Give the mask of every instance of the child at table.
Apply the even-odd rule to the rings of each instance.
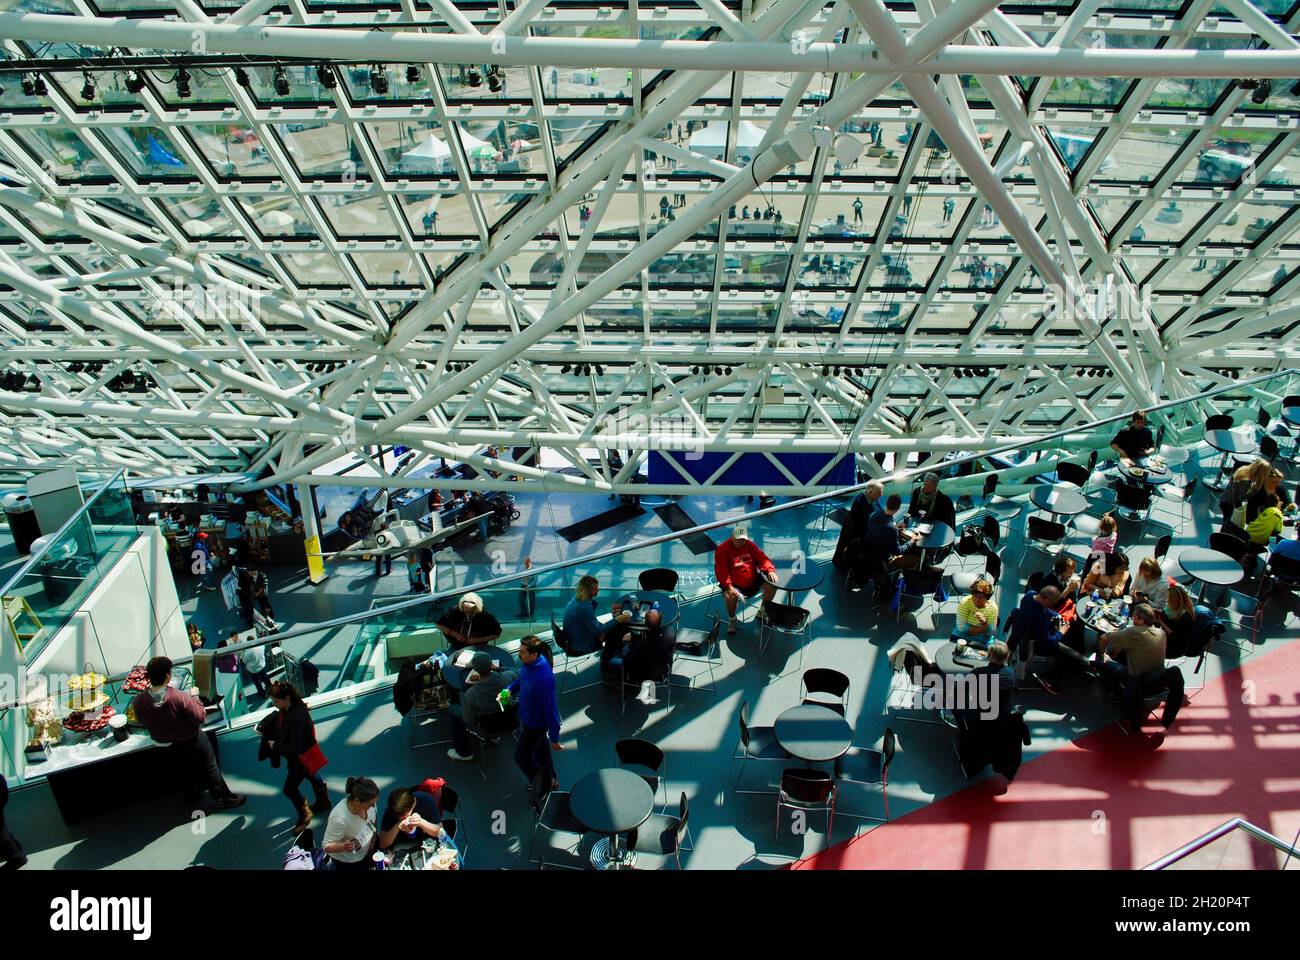
[[[1107,513],[1099,519],[1098,535],[1093,538],[1091,546],[1090,562],[1097,560],[1099,555],[1110,554],[1115,552],[1118,540],[1116,519],[1113,513]]]

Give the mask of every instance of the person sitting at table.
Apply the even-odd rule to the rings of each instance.
[[[1196,625],[1196,606],[1188,592],[1180,585],[1175,583],[1168,586],[1168,594],[1162,609],[1157,608],[1157,619],[1166,637],[1166,650],[1168,656],[1182,656],[1188,648]]]
[[[453,745],[447,752],[448,757],[455,760],[468,761],[474,758],[470,730],[488,740],[492,737],[482,729],[482,717],[499,714],[501,710],[498,701],[499,693],[513,683],[517,675],[514,671],[500,670],[495,667],[491,655],[487,653],[477,653],[471,661],[471,669],[466,678],[467,688],[458,704],[451,704],[448,709]]]
[[[1219,502],[1224,515],[1224,521],[1222,529],[1227,530],[1233,526],[1243,530],[1252,518],[1250,511],[1250,502],[1253,498],[1260,497],[1268,484],[1273,468],[1268,461],[1260,459],[1239,468],[1232,474]]]
[[[715,576],[721,588],[728,616],[728,634],[735,634],[740,626],[736,614],[740,600],[752,597],[761,589],[763,593],[763,602],[770,602],[775,596],[777,584],[776,566],[749,537],[747,524],[739,523],[732,528],[732,536],[717,546],[714,557]]]
[[[921,485],[913,489],[908,510],[909,515],[914,522],[931,523],[943,523],[954,529],[956,525],[956,510],[951,498],[939,490],[939,474],[931,472],[926,474]]]
[[[1060,592],[1062,599],[1072,599],[1077,596],[1082,580],[1075,574],[1076,566],[1074,559],[1066,555],[1059,555],[1055,561],[1052,570],[1042,580],[1040,587],[1054,586]]]
[[[205,639],[203,633],[194,622],[187,623],[187,634],[192,650],[196,651],[203,648],[205,644]]]
[[[1120,698],[1126,683],[1144,673],[1163,669],[1165,664],[1166,640],[1164,631],[1158,626],[1155,612],[1149,604],[1142,603],[1134,606],[1131,625],[1099,636],[1096,657],[1096,662],[1109,692],[1113,698]]]
[[[991,582],[985,579],[978,579],[972,585],[970,594],[959,602],[957,609],[954,637],[985,639],[996,635],[998,620],[997,604],[992,601],[993,587]]]
[[[402,787],[390,792],[385,811],[379,827],[377,847],[381,851],[388,851],[396,846],[400,849],[414,847],[422,843],[423,837],[435,838],[442,836],[441,812],[436,798],[428,792]]]
[[[869,481],[864,490],[855,497],[849,509],[848,519],[843,524],[832,561],[836,567],[855,577],[861,578],[867,527],[872,516],[883,511],[882,495],[884,487],[877,481]]]
[[[989,706],[987,711],[975,708],[954,711],[960,728],[969,728],[972,724],[981,720],[991,720],[1008,715],[1012,709],[1016,684],[1015,671],[1010,662],[1011,652],[1007,644],[1000,640],[992,640],[987,647],[988,663],[972,670],[971,674],[978,677],[986,674],[996,679],[996,698]]]
[[[920,562],[921,552],[917,544],[920,539],[919,532],[903,530],[898,524],[902,503],[899,494],[890,494],[886,501],[885,510],[880,514],[872,516],[868,530],[866,555],[869,568],[876,571],[882,566],[889,571],[917,568]]]
[[[1094,563],[1091,570],[1080,588],[1081,595],[1090,595],[1095,592],[1099,593],[1102,599],[1124,596],[1129,580],[1129,558],[1122,552],[1118,552],[1104,555]]]
[[[481,597],[476,593],[471,592],[464,595],[456,607],[447,611],[436,624],[453,648],[494,643],[501,635],[502,629],[498,620],[484,609]]]
[[[663,628],[661,611],[651,610],[645,616],[643,631],[608,630],[601,660],[602,676],[607,682],[637,684],[650,680],[661,681],[672,659],[674,636]]]
[[[599,583],[595,576],[585,575],[578,582],[573,599],[569,601],[564,613],[562,627],[568,637],[571,648],[576,654],[590,653],[602,649],[606,632],[627,622],[631,617],[630,613],[622,613],[617,620],[601,621],[596,614]]]
[[[1110,445],[1111,450],[1115,452],[1124,465],[1131,468],[1136,465],[1136,462],[1155,452],[1155,444],[1153,435],[1147,425],[1145,412],[1139,410],[1134,412],[1128,425],[1117,433]]]
[[[424,570],[420,562],[418,552],[412,551],[407,554],[408,593],[422,593],[429,592]]]
[[[1249,541],[1248,551],[1252,554],[1259,554],[1267,551],[1272,537],[1281,535],[1284,529],[1284,520],[1280,499],[1276,494],[1265,494],[1263,500],[1264,505],[1255,518],[1249,522],[1246,530]]]
[[[1024,660],[1026,652],[1052,659],[1053,663],[1047,674],[1036,674],[1035,678],[1046,691],[1053,694],[1060,694],[1059,675],[1062,666],[1073,665],[1086,670],[1087,658],[1067,640],[1067,636],[1062,630],[1063,623],[1056,609],[1061,602],[1060,591],[1054,587],[1043,587],[1036,591],[1031,589],[1026,592],[1015,612],[1007,644],[1012,653],[1019,653]],[[1020,649],[1026,644],[1030,645],[1028,652]]]
[[[1089,560],[1095,560],[1100,555],[1113,554],[1117,548],[1118,535],[1117,530],[1117,522],[1114,514],[1108,512],[1099,519],[1098,526],[1098,534],[1092,540]]]
[[[1135,602],[1151,604],[1156,610],[1162,609],[1169,595],[1169,582],[1163,572],[1159,561],[1154,557],[1146,557],[1141,560],[1130,591]]]
[[[1276,496],[1281,510],[1284,515],[1296,511],[1296,504],[1290,501],[1282,483],[1284,476],[1281,471],[1272,467],[1261,488],[1249,496],[1246,502],[1246,515],[1247,527],[1270,504],[1269,497]]]
[[[349,777],[346,782],[344,796],[334,807],[329,816],[323,837],[322,849],[331,859],[335,870],[360,871],[372,869],[372,854],[376,844],[375,811],[380,791],[373,780],[367,777]]]

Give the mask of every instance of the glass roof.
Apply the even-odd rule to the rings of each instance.
[[[1286,49],[1242,17],[1271,19],[1279,36],[1300,28],[1300,5],[1287,0],[1100,3],[953,4],[937,74],[867,75],[813,56],[807,70],[760,69],[759,50],[867,50],[875,31],[846,3],[788,0],[628,3],[174,3],[163,0],[24,0],[0,17],[6,75],[0,79],[0,321],[7,351],[0,405],[6,463],[34,462],[55,453],[146,472],[270,469],[294,477],[344,449],[394,443],[437,457],[536,443],[568,452],[653,445],[644,431],[604,429],[605,417],[687,417],[712,450],[873,451],[907,437],[921,451],[979,447],[1059,427],[1059,377],[1093,416],[1206,387],[1206,367],[1248,375],[1295,363],[1300,279],[1300,83],[1183,74],[1162,53]],[[339,31],[472,42],[494,35],[524,42],[491,62],[413,61],[394,44],[386,59],[309,59],[275,32],[290,25],[316,31],[324,51]],[[981,81],[940,61],[979,51],[1112,55],[1120,65],[1104,76],[1071,76],[1063,64]],[[105,24],[99,46],[83,46],[73,26],[113,16],[189,22],[208,46],[133,48]],[[667,59],[673,41],[698,44],[698,66],[572,66],[589,49],[593,63],[615,62],[625,40],[644,40]],[[213,25],[227,17],[266,29],[257,51],[226,52]],[[923,37],[945,6],[881,6],[906,37]],[[1081,293],[1082,312],[1061,309],[1062,280]],[[580,483],[609,481],[606,464]],[[746,66],[708,69],[732,54]],[[917,100],[927,84],[943,107]]]

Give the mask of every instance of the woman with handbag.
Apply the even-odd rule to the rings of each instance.
[[[1273,467],[1267,460],[1260,459],[1238,469],[1231,476],[1230,481],[1219,502],[1224,514],[1224,524],[1222,529],[1227,530],[1233,525],[1243,531],[1253,517],[1249,513],[1248,505],[1250,500],[1261,492],[1269,482]]]
[[[293,827],[294,832],[301,832],[311,826],[314,813],[328,813],[332,807],[326,784],[318,772],[327,762],[316,739],[313,722],[308,708],[294,686],[282,680],[271,684],[270,697],[279,714],[274,719],[278,722],[270,739],[269,747],[271,754],[286,758],[287,772],[283,792],[290,801],[298,818]],[[314,789],[314,803],[309,806],[299,789],[304,780],[309,781]]]

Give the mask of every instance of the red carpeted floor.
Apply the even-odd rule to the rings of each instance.
[[[1157,749],[1113,725],[1023,765],[1011,785],[996,775],[796,864],[795,869],[1126,869],[1144,866],[1233,817],[1241,817],[1289,841],[1300,828],[1300,642],[1290,642],[1269,651],[1265,646],[1235,669],[1197,691]],[[1254,866],[1265,869],[1277,864],[1258,843]],[[1163,730],[1154,719],[1144,729],[1151,735]]]

